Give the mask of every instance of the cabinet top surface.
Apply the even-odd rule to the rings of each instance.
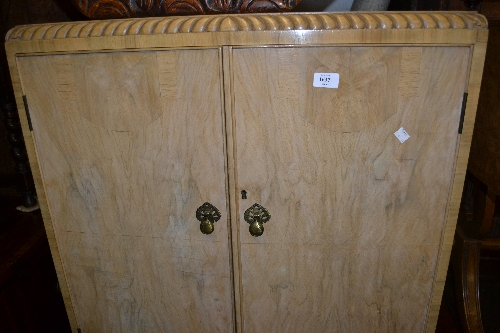
[[[485,16],[472,12],[346,12],[344,13],[303,13],[220,15],[212,15],[131,19],[58,23],[19,26],[12,29],[6,34],[6,41],[61,40],[59,39],[122,36],[159,35],[194,33],[233,32],[256,32],[307,31],[329,30],[333,31],[346,30],[427,30],[476,30],[487,29],[487,21]]]

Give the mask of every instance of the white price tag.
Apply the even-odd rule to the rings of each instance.
[[[313,84],[314,87],[329,88],[338,88],[339,82],[339,73],[314,73],[314,77]]]
[[[404,142],[411,137],[409,135],[406,131],[402,126],[401,128],[394,133],[394,134],[402,144]]]

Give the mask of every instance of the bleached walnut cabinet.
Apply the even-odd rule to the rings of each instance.
[[[45,224],[72,328],[84,332],[432,332],[435,327],[448,263],[472,133],[487,38],[487,25],[483,16],[467,13],[415,13],[277,14],[156,18],[24,26],[11,30],[7,36],[8,59]],[[401,128],[410,136],[404,143],[394,133]]]

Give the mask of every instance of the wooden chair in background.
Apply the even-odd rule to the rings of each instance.
[[[500,251],[500,98],[500,1],[473,1],[469,0],[464,4],[470,9],[477,10],[488,18],[490,30],[480,96],[468,167],[468,173],[465,183],[461,211],[458,221],[451,261],[454,269],[458,309],[461,320],[463,331],[467,333],[484,332],[481,314],[479,283],[479,271],[481,252],[492,251]],[[456,10],[456,0],[452,0],[449,9]]]
[[[485,251],[500,251],[500,197],[491,188],[487,186],[471,173],[467,175],[461,210],[455,236],[451,261],[455,277],[455,282],[457,305],[464,333],[480,333],[484,332],[481,313],[479,283],[479,271],[481,259],[481,253]]]

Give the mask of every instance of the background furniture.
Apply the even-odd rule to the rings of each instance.
[[[455,275],[456,291],[458,308],[464,332],[484,332],[480,301],[480,282],[479,275],[480,271],[481,253],[485,251],[500,251],[500,245],[498,196],[473,175],[469,173],[466,182],[461,213],[459,217],[452,254],[452,262]],[[496,261],[498,267],[499,260],[490,255],[490,260]]]
[[[30,211],[37,209],[38,205],[30,168],[25,148],[11,84],[3,42],[0,48],[0,117],[3,123],[0,127],[0,198],[4,197],[10,202],[17,202],[16,206],[21,210]],[[52,22],[56,22],[86,19],[69,3],[62,0],[24,0],[20,1],[6,0],[0,3],[0,34],[2,38],[6,35],[7,31],[17,25]]]
[[[481,90],[468,167],[469,174],[465,185],[462,203],[462,213],[459,217],[452,260],[454,269],[458,306],[464,332],[484,332],[481,309],[480,274],[480,265],[496,266],[496,272],[500,271],[500,205],[500,140],[498,136],[500,129],[500,66],[498,62],[500,55],[500,2],[477,1],[468,3],[469,7],[480,9],[488,18],[490,31]],[[498,311],[491,319],[498,321]],[[485,332],[489,332],[493,328],[487,327]]]
[[[455,226],[478,95],[487,35],[483,17],[461,13],[407,14],[353,13],[165,18],[43,25],[17,28],[7,36],[8,53],[18,106],[25,98],[29,116],[21,119],[34,173],[49,240],[73,330],[96,331],[321,331],[433,332],[435,326]],[[336,89],[312,87],[317,73],[338,73],[341,81]],[[402,144],[393,133],[403,125],[411,138]],[[248,231],[265,221],[264,234],[257,238]]]
[[[0,2],[0,32],[2,39],[0,50],[0,116],[2,120],[0,127],[0,333],[70,332],[70,327],[63,301],[43,224],[42,218],[39,210],[31,213],[20,213],[15,207],[33,208],[36,203],[35,193],[23,140],[8,70],[3,40],[8,30],[16,25],[34,23],[68,21],[77,17],[82,19],[77,10],[63,0],[61,9],[54,0],[30,0],[12,1],[6,0]]]
[[[290,0],[286,1],[278,0],[260,0],[256,1],[248,0],[152,0],[145,1],[135,0],[72,0],[76,7],[85,15],[90,18],[97,19],[104,19],[134,17],[177,15],[214,14],[229,13],[246,13],[275,12],[288,11],[294,8],[302,0]]]
[[[323,12],[321,11],[329,12],[346,11],[350,11],[353,1],[354,0],[303,0],[292,10],[298,12]]]

